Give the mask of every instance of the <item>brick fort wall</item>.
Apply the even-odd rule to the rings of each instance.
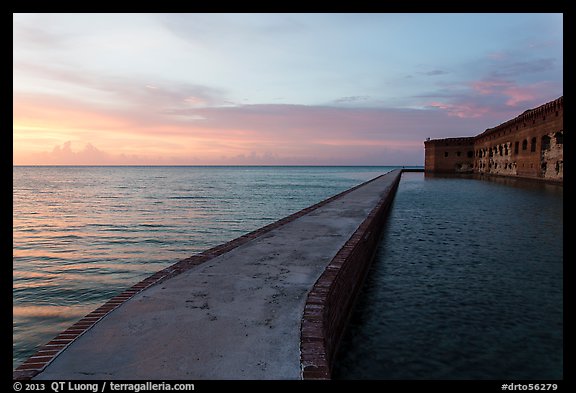
[[[563,182],[563,96],[555,100],[525,112],[513,119],[489,129],[474,137],[450,138],[425,141],[425,171],[432,173],[476,173],[539,179]]]

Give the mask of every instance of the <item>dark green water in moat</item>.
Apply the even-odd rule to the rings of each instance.
[[[375,261],[365,283],[337,357],[333,379],[378,379],[411,380],[467,379],[542,380],[563,378],[563,187],[510,179],[480,180],[469,178],[429,177],[421,173],[404,173],[402,177]]]

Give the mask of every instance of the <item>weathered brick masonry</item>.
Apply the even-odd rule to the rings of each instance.
[[[301,330],[301,363],[303,379],[330,379],[331,373],[339,343],[345,329],[357,295],[361,288],[375,254],[389,208],[392,202],[399,183],[402,171],[399,171],[387,191],[365,220],[332,260],[309,293],[303,315]]]
[[[366,262],[370,260],[374,251],[384,217],[382,212],[388,208],[397,186],[399,175],[392,188],[374,209],[332,261],[317,283],[306,307],[307,312],[304,318],[307,322],[312,315],[311,311],[315,308],[314,297],[320,295],[323,302],[320,306],[326,309],[327,322],[321,337],[327,336],[328,359],[331,359],[349,313],[352,304],[350,300],[358,290],[368,267]],[[97,324],[106,316],[125,302],[144,290],[236,248],[313,211],[375,180],[373,179],[275,222],[235,239],[178,262],[155,273],[124,291],[84,317],[43,346],[12,373],[15,380],[29,380],[41,372],[59,355],[78,338]],[[314,377],[313,369],[307,367],[305,377]],[[304,334],[303,342],[310,341],[311,336]],[[309,325],[302,332],[308,332]]]
[[[441,173],[474,173],[540,179],[558,182],[563,182],[563,96],[534,109],[526,111],[517,117],[473,137],[450,138],[425,141],[425,171]]]

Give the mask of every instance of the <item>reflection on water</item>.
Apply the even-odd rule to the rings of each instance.
[[[13,364],[14,368],[61,331],[118,293],[154,272],[180,260],[268,224],[344,190],[389,171],[393,167],[13,167]]]
[[[561,379],[563,375],[563,187],[535,182],[493,178],[489,181],[463,177],[430,177],[415,173],[405,173],[402,177],[375,261],[368,277],[340,348],[334,372],[336,379],[542,379]]]

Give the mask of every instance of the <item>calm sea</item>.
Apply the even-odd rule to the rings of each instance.
[[[395,167],[13,167],[13,368],[18,365],[61,331],[118,293],[151,274],[175,262],[259,228],[390,170]]]
[[[404,173],[384,231],[378,255],[373,264],[339,351],[334,377],[338,379],[396,379],[400,380],[459,379],[540,380],[563,379],[563,187],[513,180],[481,180],[457,178],[426,177],[421,173]]]

